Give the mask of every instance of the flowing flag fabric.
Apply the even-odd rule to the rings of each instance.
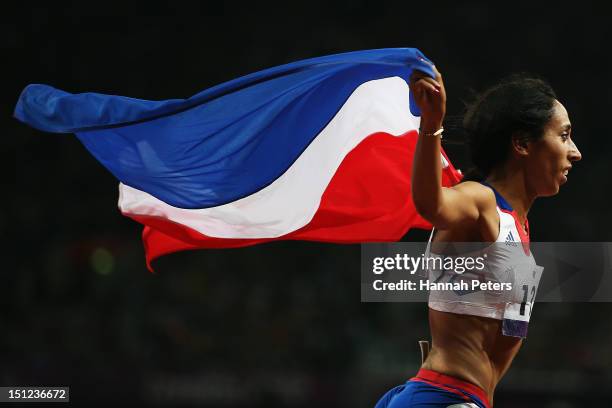
[[[308,59],[254,73],[205,90],[187,99],[151,101],[93,93],[71,94],[46,85],[34,84],[27,86],[21,95],[15,110],[15,117],[28,125],[47,132],[75,133],[91,154],[119,179],[119,208],[124,215],[144,224],[143,238],[149,269],[153,258],[184,249],[235,247],[282,239],[323,241],[341,243],[399,240],[411,227],[430,228],[429,224],[418,215],[411,200],[410,173],[420,119],[418,109],[409,96],[408,79],[414,68],[434,77],[430,61],[417,49],[399,48],[360,51]],[[461,176],[443,152],[443,185],[450,186],[460,181]]]

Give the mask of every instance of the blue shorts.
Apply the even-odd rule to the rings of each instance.
[[[421,369],[416,376],[404,384],[396,387],[387,392],[376,404],[375,408],[454,408],[490,408],[486,394],[482,389],[470,383],[434,371]]]

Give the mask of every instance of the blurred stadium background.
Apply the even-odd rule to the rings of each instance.
[[[417,47],[437,63],[444,76],[449,96],[448,114],[459,114],[470,94],[513,72],[527,71],[547,77],[570,112],[575,138],[584,158],[574,169],[559,197],[539,200],[529,214],[533,241],[612,241],[612,223],[607,196],[610,187],[609,132],[610,88],[609,15],[584,3],[562,6],[550,2],[502,3],[494,7],[478,2],[423,4],[406,1],[394,5],[362,0],[334,2],[308,2],[280,7],[255,2],[243,5],[232,2],[121,3],[55,2],[40,6],[25,3],[13,4],[0,15],[3,83],[2,106],[4,172],[15,176],[5,183],[0,226],[5,260],[0,283],[0,385],[70,385],[72,402],[87,405],[144,404],[166,406],[287,407],[371,407],[384,391],[414,375],[420,358],[416,341],[427,337],[426,304],[360,303],[358,245],[283,242],[242,249],[186,252],[164,257],[155,263],[155,275],[145,269],[139,225],[121,216],[116,209],[117,181],[70,135],[47,135],[29,128],[10,118],[21,88],[30,83],[46,83],[71,92],[93,91],[150,99],[183,98],[212,85],[264,68],[304,58],[352,50],[402,46]],[[496,394],[496,407],[559,407],[609,406],[612,395],[612,306],[608,303],[537,304],[526,344]],[[446,147],[457,166],[467,168],[464,146]],[[424,232],[410,232],[405,240],[426,239]]]

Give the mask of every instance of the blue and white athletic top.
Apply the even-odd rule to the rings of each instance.
[[[499,234],[495,242],[482,249],[457,255],[442,255],[431,252],[431,246],[434,233],[433,230],[427,248],[428,257],[452,258],[455,260],[460,257],[484,258],[484,267],[480,270],[472,269],[461,272],[456,269],[427,269],[429,282],[466,282],[467,290],[430,290],[428,306],[432,309],[445,312],[486,317],[503,321],[503,335],[525,338],[530,317],[543,268],[537,265],[529,249],[529,228],[527,222],[524,231],[520,223],[516,213],[505,199],[490,185],[483,183],[494,191],[496,198],[497,210],[499,217]],[[484,289],[479,285],[474,289],[473,282],[477,280],[482,283],[492,282]],[[503,285],[491,285],[494,283],[503,283]]]

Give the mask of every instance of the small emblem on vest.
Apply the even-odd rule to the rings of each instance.
[[[510,230],[506,238],[505,243],[512,246],[517,246],[517,242],[516,242],[512,233]]]

